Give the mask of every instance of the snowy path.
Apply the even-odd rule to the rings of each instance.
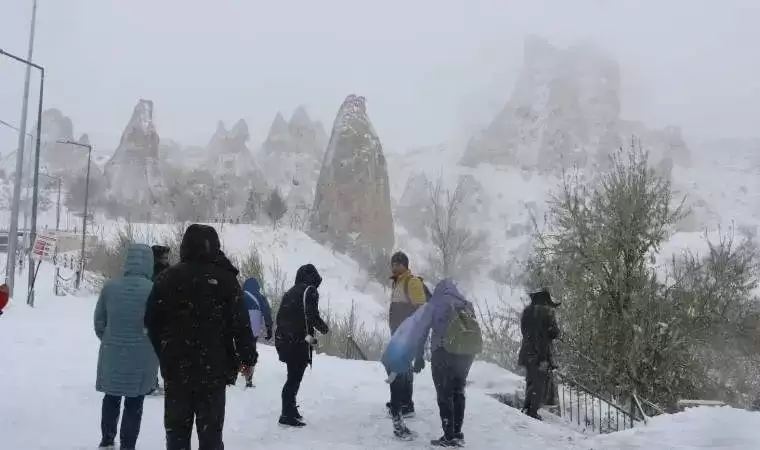
[[[31,309],[14,303],[0,320],[0,380],[0,433],[3,449],[93,449],[99,439],[100,395],[94,389],[98,342],[92,330],[92,311],[95,298],[54,297],[45,294],[48,289],[41,286],[37,308]],[[276,424],[280,405],[279,394],[286,371],[270,347],[260,346],[260,360],[255,376],[256,389],[246,390],[238,386],[229,388],[225,431],[226,447],[231,450],[253,448],[304,449],[395,449],[427,447],[426,442],[440,435],[434,392],[428,369],[416,381],[418,417],[410,420],[409,425],[420,434],[418,442],[400,442],[392,438],[390,421],[385,415],[384,404],[389,394],[380,364],[348,361],[319,355],[305,377],[299,402],[309,425],[301,430],[283,429]],[[532,421],[486,396],[484,391],[474,387],[469,390],[468,418],[465,427],[469,449],[534,448],[539,441],[544,448],[570,449],[579,447],[573,443],[584,439],[580,434]],[[163,447],[162,398],[147,398],[139,446],[144,449],[159,449]]]
[[[73,450],[95,448],[98,441],[101,395],[94,390],[98,342],[92,330],[93,298],[55,297],[50,294],[48,273],[43,267],[37,305],[33,310],[15,301],[0,321],[0,448],[26,450],[58,449]],[[429,369],[416,378],[415,389],[417,418],[409,420],[409,426],[419,433],[419,440],[412,442],[400,442],[391,437],[391,425],[383,409],[389,393],[380,364],[349,361],[318,355],[313,368],[306,374],[299,401],[309,426],[301,430],[283,429],[276,424],[279,411],[281,386],[286,372],[271,347],[260,346],[260,361],[254,378],[257,388],[245,391],[241,386],[229,387],[225,432],[226,449],[233,450],[264,448],[349,450],[429,448],[428,440],[441,434]],[[516,376],[479,362],[473,369],[468,394],[467,416],[464,429],[470,449],[587,449],[603,450],[644,449],[663,450],[699,448],[749,450],[760,448],[760,414],[729,409],[704,409],[655,419],[649,426],[611,435],[587,437],[557,423],[536,422],[488,397],[486,393],[509,388],[517,380]],[[139,449],[163,449],[162,397],[150,397],[146,401]]]

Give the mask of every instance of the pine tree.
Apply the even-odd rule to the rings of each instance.
[[[287,206],[278,188],[274,188],[270,193],[267,202],[265,211],[267,215],[272,221],[274,229],[275,229],[287,211]]]

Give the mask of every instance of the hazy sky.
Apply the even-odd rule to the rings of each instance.
[[[525,34],[541,34],[560,46],[587,38],[615,54],[621,65],[624,115],[653,125],[680,124],[688,137],[760,136],[760,1],[756,0],[618,0],[614,1],[404,0],[363,1],[349,0],[250,1],[232,0],[40,0],[34,60],[47,67],[46,107],[57,107],[72,118],[77,133],[88,132],[97,148],[113,150],[138,98],[153,99],[159,135],[186,143],[206,143],[220,118],[228,123],[245,117],[253,133],[252,149],[263,139],[277,109],[288,117],[296,105],[302,104],[329,128],[342,99],[351,92],[367,97],[369,114],[387,150],[394,151],[463,137],[489,120],[508,98],[522,61],[522,45]],[[25,56],[32,0],[1,0],[0,5],[0,48]],[[18,124],[24,75],[22,65],[0,58],[0,119]],[[14,134],[0,125],[0,145],[3,151],[15,147]],[[36,103],[36,73],[32,84]]]

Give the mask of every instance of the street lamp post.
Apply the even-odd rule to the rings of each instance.
[[[57,141],[60,143],[72,145],[84,148],[87,148],[88,152],[85,193],[84,210],[82,221],[82,238],[80,256],[79,270],[77,271],[76,288],[80,288],[85,266],[85,249],[86,231],[88,211],[89,189],[90,180],[91,160],[92,146],[90,145],[68,140],[64,141]]]
[[[60,227],[61,197],[62,179],[59,177],[52,176],[44,173],[39,174],[51,180],[55,180],[57,183],[57,191],[56,214],[56,238]],[[58,282],[60,274],[58,265],[57,256],[57,245],[54,258],[55,264],[54,292],[55,295],[59,295]]]
[[[36,22],[37,0],[34,0],[30,28],[30,33],[27,60],[6,52],[0,49],[0,54],[11,58],[26,65],[23,99],[18,144],[19,152],[16,157],[16,171],[14,179],[14,186],[10,222],[8,251],[6,265],[6,283],[12,298],[14,290],[16,255],[18,235],[18,217],[20,202],[21,178],[23,167],[24,144],[28,109],[31,70],[32,66],[40,71],[40,87],[36,151],[39,155],[39,141],[42,111],[42,98],[44,79],[44,67],[32,63]]]

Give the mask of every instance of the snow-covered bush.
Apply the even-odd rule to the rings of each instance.
[[[689,255],[674,259],[668,277],[662,277],[654,263],[661,246],[669,238],[675,224],[685,213],[673,198],[670,183],[648,167],[646,154],[638,147],[613,155],[611,168],[592,182],[566,174],[560,193],[552,199],[547,231],[536,231],[534,250],[526,265],[526,285],[547,286],[564,302],[558,311],[563,335],[559,355],[565,369],[586,386],[615,397],[636,393],[667,408],[672,407],[679,398],[701,396],[724,397],[740,383],[737,373],[720,379],[715,373],[726,373],[725,367],[759,352],[757,348],[750,350],[748,336],[751,326],[758,324],[758,303],[752,292],[757,286],[757,251],[748,242],[735,247],[730,240],[712,246],[706,258]],[[747,373],[746,365],[738,372]]]

